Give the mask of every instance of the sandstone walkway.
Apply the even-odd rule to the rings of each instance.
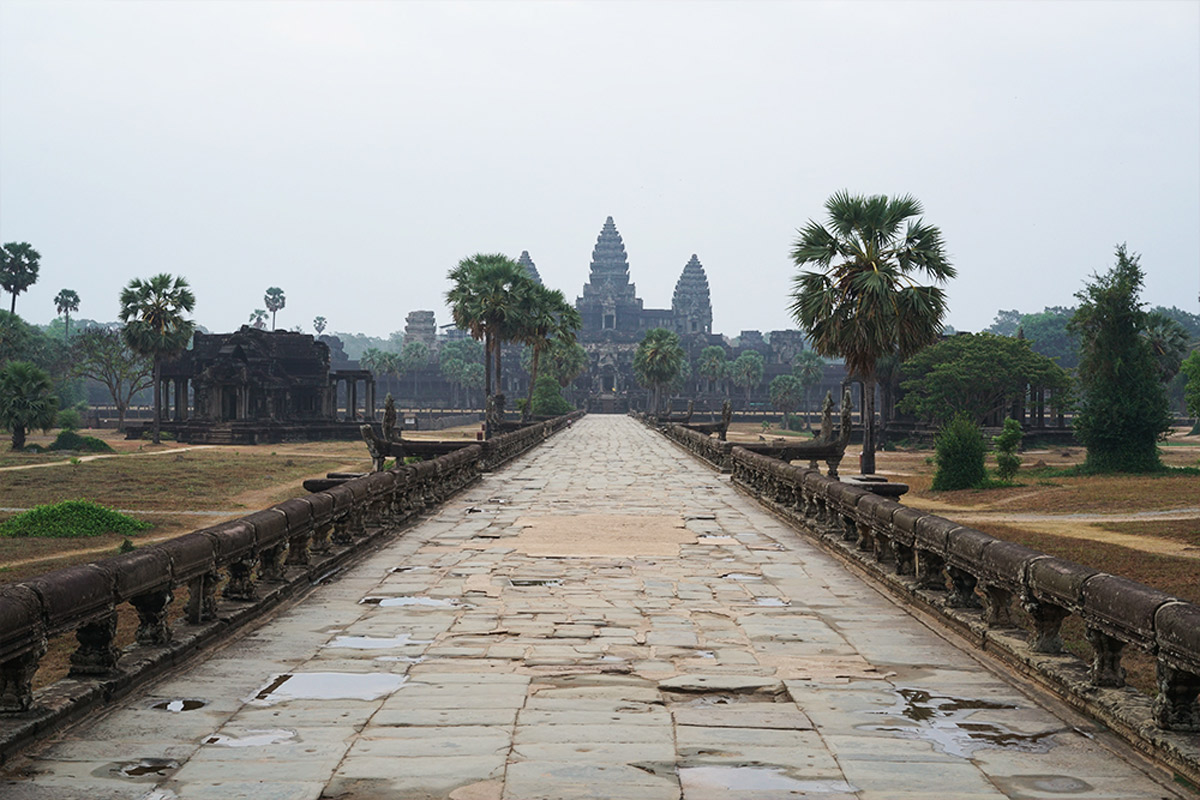
[[[0,782],[0,798],[166,799],[445,798],[460,800],[559,798],[762,798],[887,799],[1163,798],[1180,796],[1144,768],[1119,756],[1120,746],[1094,724],[1054,715],[850,574],[672,444],[623,417],[590,417],[464,493],[381,551],[204,661],[39,748]]]

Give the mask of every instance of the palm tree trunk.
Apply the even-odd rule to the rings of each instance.
[[[532,354],[532,367],[529,386],[523,418],[524,421],[529,421],[532,417],[532,403],[535,385],[539,364],[541,348],[534,346]]]
[[[153,372],[154,388],[154,405],[152,431],[152,440],[154,444],[160,444],[161,402],[161,368],[160,359],[156,357],[154,360]]]
[[[503,388],[501,372],[501,363],[502,359],[501,346],[501,342],[497,339],[494,344],[495,354],[495,370],[496,394],[503,395]]]
[[[870,475],[875,473],[875,443],[876,439],[875,424],[875,394],[876,380],[872,377],[863,379],[863,401],[862,405],[864,423],[863,427],[864,433],[861,470],[862,474]]]
[[[491,335],[485,332],[484,341],[485,391],[485,397],[492,395],[492,380],[491,376],[492,372]]]

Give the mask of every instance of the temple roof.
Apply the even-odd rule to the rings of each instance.
[[[517,261],[518,265],[523,267],[536,284],[543,285],[543,282],[538,271],[527,250],[521,252],[520,256]]]
[[[584,285],[582,298],[583,302],[596,302],[606,300],[610,302],[636,303],[636,288],[629,280],[629,267],[623,241],[610,215],[606,220],[599,235],[593,252],[588,283]]]
[[[712,315],[709,285],[703,267],[694,253],[685,266],[676,284],[672,302],[672,310],[677,316],[691,318],[698,321],[703,332],[707,332],[711,325]]]

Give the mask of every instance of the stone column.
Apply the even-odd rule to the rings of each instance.
[[[353,421],[357,420],[357,399],[358,379],[347,379],[347,417],[348,421]]]

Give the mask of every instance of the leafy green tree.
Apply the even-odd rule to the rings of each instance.
[[[552,341],[559,340],[568,343],[574,342],[576,333],[583,324],[578,311],[566,301],[560,290],[551,289],[531,280],[531,284],[520,297],[522,308],[520,314],[521,322],[518,338],[529,347],[531,352],[530,383],[525,407],[527,419],[534,411],[533,397],[542,355],[551,345]]]
[[[1154,311],[1147,313],[1141,334],[1149,346],[1154,357],[1160,379],[1164,383],[1170,382],[1179,371],[1182,363],[1189,351],[1189,339],[1188,332],[1181,323],[1163,313]]]
[[[816,266],[814,271],[802,271],[794,280],[790,311],[820,356],[844,358],[849,373],[864,382],[864,436],[862,469],[869,474],[875,471],[875,389],[877,360],[890,353],[903,361],[937,339],[943,329],[946,301],[942,288],[916,284],[913,275],[919,273],[938,283],[956,276],[946,254],[940,229],[919,219],[923,208],[914,197],[856,196],[844,191],[833,195],[826,203],[828,227],[811,220],[801,231],[790,255],[797,267]]]
[[[447,276],[453,285],[446,296],[456,326],[469,332],[473,338],[483,341],[485,354],[485,391],[489,396],[502,391],[501,366],[502,343],[516,340],[523,326],[521,315],[524,295],[535,285],[524,268],[502,254],[477,254],[461,261]]]
[[[751,390],[761,383],[764,370],[764,364],[762,356],[755,351],[750,350],[742,353],[730,364],[729,371],[730,378],[734,384],[745,389],[745,409],[750,410]]]
[[[471,403],[473,398],[485,388],[485,366],[477,361],[465,363],[460,374],[460,384],[467,394],[467,406],[478,408],[484,404],[480,402]]]
[[[40,264],[40,254],[28,242],[9,242],[0,247],[0,287],[12,294],[10,313],[15,314],[15,303],[17,295],[25,291],[37,281]]]
[[[75,374],[96,380],[108,389],[118,414],[118,430],[124,430],[127,411],[135,395],[151,385],[153,373],[153,364],[149,359],[130,348],[119,330],[94,327],[86,328],[77,334],[71,348]]]
[[[1049,358],[1033,351],[1029,341],[987,333],[956,335],[924,349],[903,364],[902,371],[906,379],[901,385],[906,394],[898,405],[901,410],[927,420],[944,423],[957,413],[963,413],[979,426],[993,413],[1006,411],[1025,394],[1028,387],[1050,389],[1056,398],[1065,398],[1071,383],[1070,375]]]
[[[323,316],[318,316],[314,318],[313,324],[315,332],[319,336],[323,333],[327,326],[327,319]]]
[[[1015,310],[1002,310],[998,311],[992,325],[984,331],[1002,336],[1015,336],[1021,324],[1022,315],[1020,311]]]
[[[122,331],[125,342],[134,352],[152,360],[154,398],[153,443],[161,443],[161,367],[164,360],[178,355],[187,348],[194,330],[194,322],[184,317],[184,313],[192,312],[195,305],[195,298],[184,278],[161,273],[146,280],[133,279],[121,293],[119,319],[125,324]]]
[[[267,311],[263,309],[254,309],[248,318],[253,328],[261,330],[266,328],[266,323]]]
[[[811,408],[810,397],[811,390],[823,380],[827,363],[814,350],[804,350],[796,355],[792,364],[792,374],[800,381],[804,395],[804,407],[806,411]]]
[[[561,388],[556,380],[550,374],[544,373],[537,378],[531,402],[531,414],[539,416],[558,416],[569,413],[574,410],[570,403],[561,396]]]
[[[956,414],[943,428],[936,441],[935,454],[936,469],[931,488],[935,491],[957,490],[982,487],[987,481],[985,461],[986,446],[979,427],[965,414]]]
[[[672,384],[679,376],[686,360],[686,355],[680,344],[680,339],[677,333],[664,328],[655,328],[648,331],[635,352],[633,365],[634,375],[639,384],[652,391],[651,413],[657,413],[661,406],[661,390]]]
[[[264,303],[271,314],[272,323],[271,324],[272,330],[276,330],[276,313],[284,308],[286,304],[286,299],[284,291],[278,287],[271,287],[266,290],[264,297]]]
[[[453,404],[459,406],[459,390],[467,390],[468,377],[472,366],[478,367],[478,373],[482,376],[483,368],[482,362],[483,350],[479,342],[472,339],[461,339],[443,343],[439,353],[439,367],[443,378],[451,384],[453,395]],[[467,406],[471,405],[468,398]]]
[[[419,373],[428,366],[430,358],[429,348],[422,342],[414,340],[404,345],[399,362],[400,369],[403,373],[412,377],[412,384],[414,403],[417,396],[417,384]]]
[[[1116,265],[1104,275],[1096,275],[1076,296],[1081,302],[1070,322],[1070,330],[1079,336],[1081,357],[1078,375],[1083,397],[1075,417],[1076,434],[1087,449],[1086,467],[1093,471],[1143,472],[1161,469],[1156,442],[1169,430],[1171,422],[1165,390],[1159,378],[1159,368],[1146,338],[1142,336],[1146,316],[1139,298],[1144,280],[1138,254],[1130,254],[1123,243],[1116,248]]]
[[[805,390],[799,379],[789,374],[781,374],[774,378],[769,385],[769,391],[772,405],[783,413],[784,419],[784,428],[790,430],[789,414],[797,408],[804,398]]]
[[[1023,436],[1021,425],[1014,419],[1009,417],[1004,420],[1002,432],[993,438],[993,445],[996,452],[997,468],[997,476],[1004,481],[1010,481],[1016,474],[1021,463],[1021,458],[1016,454]]]
[[[1181,372],[1187,376],[1184,392],[1185,402],[1188,412],[1196,421],[1193,427],[1192,434],[1200,433],[1200,350],[1194,350],[1181,365]]]
[[[1042,312],[1022,315],[1019,330],[1020,335],[1030,341],[1034,351],[1048,357],[1055,358],[1060,366],[1066,369],[1075,369],[1079,363],[1079,342],[1077,337],[1069,328],[1070,319],[1076,310],[1072,307],[1055,306],[1045,308]]]
[[[729,364],[725,349],[718,345],[710,345],[701,350],[696,372],[711,384],[718,384],[727,377]]]
[[[79,310],[80,300],[78,295],[74,290],[68,289],[62,289],[56,296],[54,300],[57,313],[64,316],[65,320],[65,339],[69,341],[70,314]]]
[[[554,379],[559,383],[560,387],[565,389],[588,368],[588,356],[586,350],[576,341],[553,339],[545,355],[547,363],[546,368]]]
[[[24,447],[28,430],[39,427],[45,431],[53,426],[58,408],[58,403],[49,374],[31,363],[23,361],[11,361],[0,370],[0,424],[11,431],[12,450],[20,450]]]

